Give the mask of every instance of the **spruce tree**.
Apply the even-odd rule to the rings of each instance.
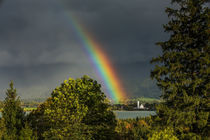
[[[5,130],[4,120],[1,118],[0,119],[0,140],[1,140],[4,134]]]
[[[21,104],[20,100],[17,96],[16,89],[14,89],[13,82],[11,82],[10,85],[10,89],[7,89],[6,96],[4,103],[3,112],[2,110],[2,115],[4,122],[4,124],[6,128],[5,135],[3,137],[6,139],[17,139],[20,134],[21,129],[24,127],[24,112],[22,108],[21,109]]]
[[[161,126],[172,126],[180,139],[204,139],[209,137],[209,121],[210,115],[209,111],[210,106],[209,102],[210,86],[209,77],[210,69],[209,67],[210,63],[210,19],[209,2],[206,0],[172,0],[172,4],[175,4],[174,8],[166,8],[166,13],[168,14],[169,20],[168,24],[164,25],[165,32],[169,33],[170,37],[167,41],[157,43],[162,49],[162,55],[152,59],[151,63],[157,63],[151,73],[151,77],[156,80],[158,85],[162,91],[162,97],[165,101],[158,106],[157,107],[157,120]]]

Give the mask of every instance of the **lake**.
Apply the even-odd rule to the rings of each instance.
[[[120,119],[134,118],[139,117],[139,118],[142,117],[146,117],[151,115],[155,115],[156,113],[153,111],[114,111],[114,113],[115,113],[117,118]],[[0,113],[0,118],[1,116],[1,111]]]
[[[114,113],[115,113],[117,118],[120,119],[134,118],[139,117],[139,118],[144,117],[150,116],[151,115],[155,115],[156,114],[155,111],[114,111]]]

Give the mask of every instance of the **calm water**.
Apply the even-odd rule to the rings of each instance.
[[[152,115],[153,115],[157,114],[153,111],[114,111],[114,113],[115,113],[117,118],[120,119],[134,118],[139,117],[144,117]],[[0,118],[1,116],[1,111],[0,113]]]
[[[151,115],[155,115],[156,113],[153,111],[114,111],[114,113],[115,113],[117,118],[120,119],[134,118],[139,117],[139,118],[142,117],[146,117]]]

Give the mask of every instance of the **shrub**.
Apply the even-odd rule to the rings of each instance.
[[[163,129],[165,130],[155,131],[152,135],[152,136],[147,139],[149,140],[178,140],[178,139],[174,134],[174,130],[173,129],[168,127],[169,128]]]

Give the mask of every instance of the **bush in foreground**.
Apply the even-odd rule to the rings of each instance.
[[[145,117],[147,118],[126,119],[122,120],[118,120],[117,126],[115,130],[117,132],[118,136],[118,138],[116,139],[123,140],[143,140],[148,139],[149,134],[150,135],[152,128],[151,129],[152,121],[151,117]]]
[[[176,137],[173,129],[168,127],[167,129],[166,127],[166,129],[153,132],[151,137],[148,138],[148,140],[178,140],[178,138]]]

